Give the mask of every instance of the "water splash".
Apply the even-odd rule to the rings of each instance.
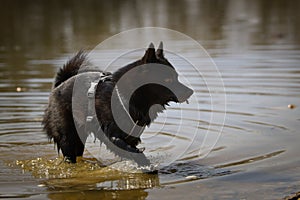
[[[95,159],[80,158],[76,164],[72,164],[64,162],[63,158],[58,158],[52,159],[42,158],[38,158],[30,160],[17,160],[9,166],[19,166],[25,171],[32,173],[33,176],[37,178],[43,179],[42,183],[38,186],[44,186],[50,189],[75,189],[117,190],[144,189],[159,186],[159,180],[157,175],[153,175],[136,172],[142,172],[142,169],[130,161],[124,161],[115,163],[109,166],[104,166]]]

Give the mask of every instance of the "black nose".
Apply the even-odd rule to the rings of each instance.
[[[193,94],[193,90],[188,87],[184,85],[181,85],[181,87],[180,92],[178,97],[178,101],[181,103],[185,101]]]
[[[193,90],[187,87],[187,91],[186,94],[188,97],[188,98],[193,94]]]

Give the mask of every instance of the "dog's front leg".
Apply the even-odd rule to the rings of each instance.
[[[119,138],[113,137],[112,136],[111,140],[117,147],[122,149],[128,152],[123,153],[125,154],[119,156],[124,157],[133,160],[140,166],[149,166],[150,164],[149,158],[148,160],[145,155],[142,153],[144,149],[139,149],[135,147],[133,147],[128,144],[123,140]]]
[[[141,153],[143,152],[139,149],[135,147],[133,147],[125,142],[125,141],[119,138],[113,137],[112,136],[111,140],[114,144],[120,148],[129,152],[137,153]]]

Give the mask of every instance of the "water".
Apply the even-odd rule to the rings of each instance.
[[[251,4],[245,1],[179,1],[175,3],[168,1],[156,1],[147,3],[115,1],[111,3],[98,1],[87,1],[83,6],[79,2],[67,1],[36,2],[32,1],[2,1],[0,9],[1,13],[0,52],[0,147],[1,151],[0,172],[0,198],[49,199],[83,198],[92,199],[111,199],[119,197],[134,199],[180,199],[184,198],[197,199],[280,199],[300,190],[299,130],[300,114],[300,74],[299,1],[253,1]],[[161,26],[184,32],[200,42],[212,57],[220,72],[226,93],[226,112],[222,108],[222,89],[217,85],[212,85],[212,91],[208,90],[202,79],[194,76],[192,71],[183,67],[178,60],[169,59],[178,69],[183,77],[190,77],[190,83],[199,96],[188,104],[172,105],[165,114],[161,115],[144,135],[147,155],[168,152],[181,155],[180,147],[190,140],[189,131],[197,122],[200,135],[211,129],[211,135],[217,135],[219,129],[223,127],[221,135],[211,152],[205,157],[199,153],[201,141],[201,137],[180,160],[160,169],[158,176],[134,173],[117,171],[125,162],[119,162],[115,168],[100,167],[98,162],[87,153],[81,162],[74,167],[61,162],[53,143],[49,142],[42,130],[41,121],[56,70],[77,50],[83,47],[90,49],[108,37],[123,30],[143,26]],[[193,49],[188,49],[184,41],[174,41],[174,45],[187,49],[189,54],[198,62],[204,62]],[[185,129],[177,135],[179,119],[177,115],[180,107],[187,115],[183,122]],[[152,137],[153,130],[167,119],[166,130]],[[200,68],[208,80],[215,81],[215,73],[209,69]],[[162,148],[160,143],[173,138],[175,145]],[[212,108],[211,91],[221,95],[215,100]],[[110,50],[111,55],[118,55],[117,46]],[[221,118],[226,114],[224,128]],[[217,120],[211,122],[212,114]],[[129,56],[127,62],[134,58]],[[294,105],[294,109],[287,106]]]

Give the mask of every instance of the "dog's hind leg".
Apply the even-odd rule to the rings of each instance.
[[[76,131],[71,131],[73,132],[69,132],[68,136],[62,140],[61,140],[59,145],[61,149],[65,159],[65,161],[73,163],[76,163],[76,157],[81,156],[83,155],[84,149],[85,138],[81,140]]]

